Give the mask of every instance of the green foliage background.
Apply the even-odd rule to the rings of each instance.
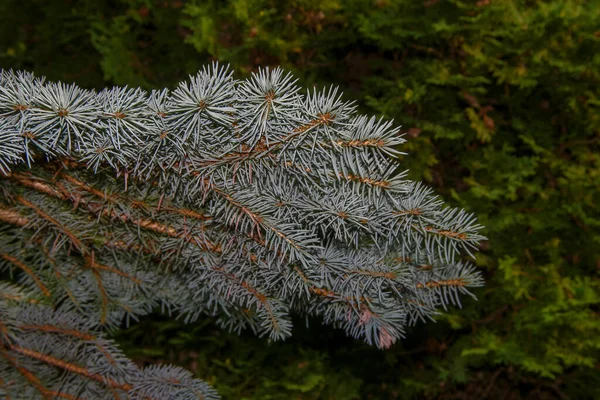
[[[280,65],[294,72],[303,86],[338,84],[350,98],[358,99],[361,111],[396,119],[410,139],[404,149],[410,153],[403,160],[413,180],[424,180],[449,201],[477,214],[487,237],[476,263],[484,270],[487,286],[475,292],[480,302],[465,299],[464,310],[453,309],[433,323],[413,328],[406,339],[388,351],[376,351],[314,321],[296,321],[294,336],[289,342],[269,344],[246,333],[240,337],[216,330],[210,319],[190,327],[156,314],[118,335],[127,352],[140,362],[163,360],[186,366],[217,388],[225,398],[269,399],[448,398],[477,399],[600,399],[600,1],[467,0],[185,0],[4,0],[0,2],[0,67],[31,70],[41,76],[98,88],[115,84],[148,88],[171,87],[213,59],[231,64],[241,78],[262,65]]]

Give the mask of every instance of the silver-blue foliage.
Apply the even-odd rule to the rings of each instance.
[[[0,394],[18,398],[116,398],[216,398],[210,387],[177,367],[137,368],[101,333],[159,308],[192,321],[203,315],[214,315],[224,328],[238,332],[246,328],[277,341],[292,335],[291,313],[312,315],[380,348],[388,348],[403,335],[405,326],[434,317],[440,308],[460,304],[460,295],[471,295],[467,288],[483,285],[480,273],[463,258],[471,256],[482,236],[474,215],[447,206],[424,185],[408,180],[398,160],[403,139],[393,122],[357,114],[354,103],[343,100],[337,88],[302,91],[292,76],[279,69],[263,69],[246,80],[238,81],[227,68],[214,63],[173,90],[145,91],[125,87],[106,89],[98,93],[62,83],[53,83],[24,72],[1,71],[0,82],[0,270],[9,281],[0,282]]]

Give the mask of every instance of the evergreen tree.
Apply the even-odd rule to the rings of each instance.
[[[343,100],[335,87],[302,93],[291,75],[279,69],[263,69],[246,80],[236,81],[228,69],[214,63],[172,90],[150,92],[119,86],[96,93],[70,84],[47,82],[28,73],[3,71],[0,76],[0,266],[0,395],[12,398],[217,398],[215,391],[183,369],[170,366],[154,366],[141,369],[126,358],[106,335],[121,325],[158,308],[193,322],[202,314],[216,316],[221,327],[238,332],[246,328],[276,341],[291,336],[291,314],[310,315],[384,350],[403,336],[405,327],[430,318],[449,305],[460,305],[459,295],[483,283],[479,272],[463,260],[483,238],[473,215],[444,205],[426,186],[408,179],[395,158],[404,140],[392,122],[356,114],[354,104]]]

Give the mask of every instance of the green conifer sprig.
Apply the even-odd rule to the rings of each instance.
[[[160,307],[191,322],[203,314],[216,316],[222,327],[237,332],[247,328],[278,341],[292,334],[291,313],[312,315],[380,348],[388,348],[403,335],[405,326],[435,316],[438,308],[461,304],[458,296],[483,283],[479,272],[460,257],[471,254],[483,237],[473,214],[445,206],[425,185],[407,180],[396,157],[404,140],[392,122],[356,114],[354,103],[344,101],[336,88],[303,93],[291,76],[280,69],[263,69],[245,81],[235,80],[228,68],[213,64],[172,90],[146,92],[125,87],[96,92],[61,83],[53,83],[24,72],[1,71],[0,82],[0,269],[3,273],[0,328],[0,393],[13,394],[25,389],[43,398],[66,397],[116,398],[115,390],[136,398],[169,398],[179,389],[183,399],[199,393],[209,399],[216,395],[207,385],[174,366],[137,370],[101,333]]]

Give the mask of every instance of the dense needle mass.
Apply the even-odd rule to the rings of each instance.
[[[388,348],[403,335],[405,326],[433,316],[440,307],[459,303],[459,295],[483,283],[479,273],[463,259],[483,238],[473,215],[446,206],[424,185],[407,180],[396,158],[403,140],[392,122],[356,114],[354,104],[343,100],[335,87],[303,94],[293,78],[279,69],[264,69],[243,82],[234,79],[229,69],[213,64],[172,90],[146,92],[125,87],[94,92],[61,83],[50,83],[27,73],[1,72],[0,85],[0,267],[8,280],[1,283],[0,312],[0,379],[11,384],[0,388],[1,395],[27,391],[34,396],[113,398],[115,392],[137,397],[167,398],[179,389],[192,399],[196,392],[216,397],[211,388],[175,366],[138,370],[100,331],[118,327],[124,320],[147,314],[159,306],[191,321],[203,314],[218,316],[221,326],[238,332],[245,328],[278,341],[292,335],[291,313],[310,314],[380,348]],[[173,379],[184,383],[174,388]]]

